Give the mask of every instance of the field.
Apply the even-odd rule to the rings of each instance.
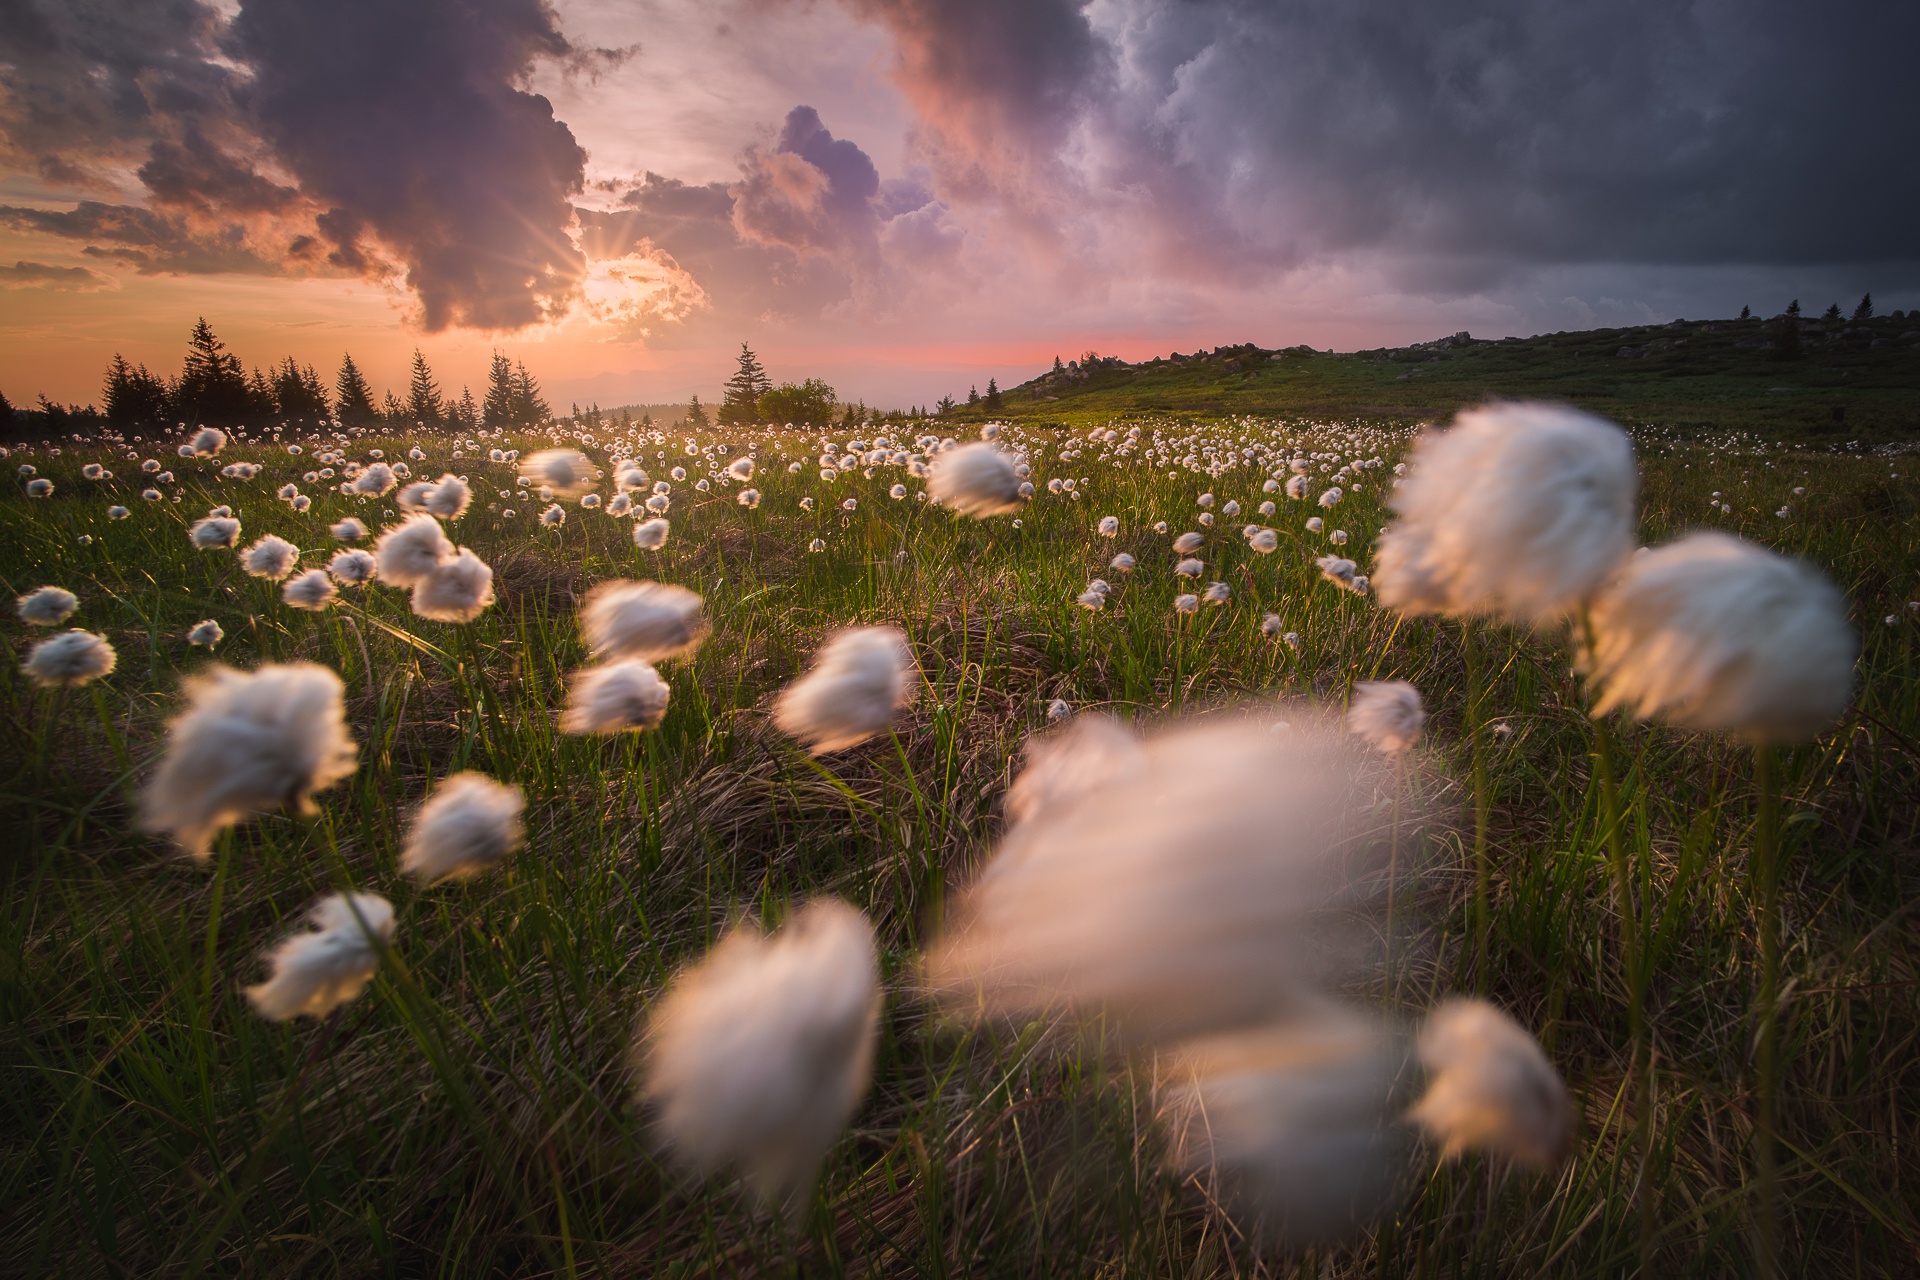
[[[1410,769],[1415,806],[1396,966],[1347,996],[1413,1020],[1445,993],[1472,989],[1472,830],[1459,625],[1397,616],[1320,578],[1308,506],[1261,490],[1291,456],[1315,454],[1315,492],[1343,462],[1380,457],[1329,516],[1364,571],[1410,427],[1388,422],[1214,418],[1199,425],[1139,414],[1148,459],[1059,426],[1010,426],[1040,489],[1019,518],[961,521],[916,499],[922,484],[895,465],[818,478],[819,436],[780,432],[657,436],[636,446],[651,473],[682,464],[662,551],[636,549],[629,520],[574,506],[550,529],[487,449],[544,447],[549,438],[437,439],[238,437],[215,461],[100,440],[12,450],[55,484],[52,497],[0,496],[0,588],[67,587],[120,656],[112,675],[81,690],[35,690],[19,672],[31,629],[9,616],[0,941],[0,1266],[13,1275],[1615,1276],[1633,1273],[1641,1246],[1625,990],[1584,698],[1563,634],[1492,630],[1490,996],[1539,1037],[1577,1100],[1577,1146],[1558,1171],[1527,1175],[1479,1158],[1425,1166],[1395,1217],[1359,1241],[1304,1253],[1263,1250],[1162,1163],[1145,1071],[1028,1029],[972,1029],[943,1020],[914,995],[913,959],[1004,825],[999,800],[1054,700],[1147,723],[1248,703],[1341,705],[1355,679],[1411,680],[1433,715]],[[1920,693],[1915,663],[1920,535],[1910,452],[1639,429],[1642,542],[1718,527],[1812,560],[1846,592],[1862,642],[1857,699],[1842,725],[1783,756],[1786,930],[1780,1246],[1785,1275],[1920,1274]],[[1751,1273],[1754,990],[1753,757],[1734,743],[1618,721],[1655,1059],[1655,1136],[1648,1171],[1659,1271],[1669,1277]],[[796,1222],[782,1225],[724,1180],[692,1184],[658,1153],[634,1096],[629,1050],[652,997],[745,913],[772,922],[818,893],[840,894],[875,921],[890,985],[873,1088]],[[229,831],[203,866],[136,828],[136,798],[190,672],[300,658],[340,673],[361,765],[307,816],[264,815]],[[498,603],[465,628],[414,618],[403,594],[373,585],[319,615],[292,610],[225,551],[194,551],[185,526],[218,503],[324,564],[332,521],[391,510],[304,479],[321,447],[397,461],[418,445],[415,476],[468,473],[478,496],[449,534],[494,567]],[[714,631],[694,658],[665,666],[673,701],[659,730],[602,740],[557,731],[567,676],[587,660],[575,613],[588,586],[613,577],[656,578],[702,592]],[[344,873],[396,903],[398,968],[325,1022],[262,1022],[242,997],[271,945]],[[832,630],[856,622],[902,627],[925,680],[892,737],[814,760],[771,726],[767,706]],[[505,870],[459,887],[417,889],[395,871],[405,821],[433,781],[470,766],[526,788],[530,842]],[[1208,576],[1231,587],[1230,603],[1177,616],[1169,536],[1194,527],[1202,491],[1246,509],[1208,532]],[[750,446],[762,505],[741,507],[716,469]],[[1243,518],[1277,528],[1279,551],[1256,556],[1236,534]],[[212,657],[184,637],[209,616],[227,633]],[[1096,574],[1115,587],[1102,612],[1074,604]],[[143,502],[149,455],[175,476]],[[289,481],[313,500],[304,513],[273,496]],[[218,476],[236,459],[262,464],[251,481]],[[1298,649],[1261,629],[1269,612],[1298,637]]]

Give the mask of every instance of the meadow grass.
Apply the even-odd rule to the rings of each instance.
[[[0,497],[0,587],[14,595],[51,582],[81,596],[76,624],[108,636],[120,667],[87,690],[36,691],[19,672],[30,628],[7,619],[0,981],[0,1266],[29,1275],[1628,1275],[1639,1265],[1641,1146],[1633,1140],[1627,992],[1593,743],[1565,636],[1495,628],[1482,635],[1492,808],[1488,994],[1538,1035],[1574,1091],[1580,1119],[1575,1155],[1552,1175],[1526,1176],[1477,1159],[1427,1168],[1393,1218],[1357,1244],[1299,1253],[1265,1251],[1159,1162],[1149,1075],[1034,1028],[959,1028],[913,996],[913,958],[1002,825],[998,802],[1052,699],[1145,722],[1256,701],[1342,704],[1355,679],[1412,680],[1434,716],[1408,767],[1391,971],[1353,994],[1413,1020],[1444,994],[1472,989],[1474,877],[1460,626],[1398,616],[1320,579],[1304,505],[1261,492],[1269,466],[1102,460],[1081,433],[1027,432],[1040,492],[1020,517],[971,522],[887,493],[899,468],[818,480],[815,437],[759,435],[759,510],[676,483],[667,547],[637,550],[627,521],[572,506],[562,528],[538,529],[506,466],[448,455],[447,441],[354,438],[346,452],[429,450],[416,474],[467,471],[478,497],[449,535],[494,565],[499,602],[469,628],[415,619],[403,594],[374,585],[318,616],[291,610],[225,552],[194,552],[184,526],[217,503],[236,506],[247,541],[275,531],[323,564],[332,520],[387,510],[299,479],[318,464],[265,442],[237,443],[221,456],[265,464],[248,483],[163,452],[181,501],[146,502],[127,449],[99,444],[14,452],[57,484],[52,498]],[[1820,742],[1782,754],[1785,939],[1780,1251],[1785,1274],[1920,1274],[1920,857],[1920,709],[1909,598],[1920,562],[1907,457],[1676,437],[1641,431],[1643,542],[1715,526],[1812,559],[1847,591],[1864,644],[1855,709]],[[1663,1276],[1748,1275],[1752,1265],[1755,893],[1747,871],[1756,813],[1752,756],[1734,743],[1619,722],[1612,724],[1653,1051],[1654,1123],[1646,1180]],[[775,923],[809,895],[841,895],[874,919],[890,986],[873,1090],[802,1212],[781,1223],[725,1182],[691,1183],[657,1153],[633,1099],[630,1047],[651,997],[743,914]],[[185,677],[209,663],[319,661],[342,676],[362,766],[307,815],[267,815],[229,831],[203,866],[138,830],[136,800]],[[698,655],[665,667],[674,700],[658,731],[612,739],[568,738],[555,728],[568,674],[587,661],[574,614],[588,586],[610,577],[656,577],[703,593],[714,631]],[[859,622],[901,626],[925,678],[894,736],[815,761],[770,728],[767,706],[831,630]],[[264,975],[259,954],[343,881],[395,900],[397,956],[368,995],[321,1022],[263,1023],[241,993]],[[418,890],[396,873],[405,820],[434,780],[473,767],[527,789],[529,844],[503,871],[462,886]],[[1281,440],[1397,462],[1402,430],[1304,423],[1161,424],[1148,437]],[[1202,556],[1233,602],[1176,618],[1169,536],[1194,527],[1202,490],[1246,508],[1211,530]],[[1364,570],[1382,521],[1383,467],[1326,516]],[[678,434],[643,446],[649,472],[690,461]],[[1259,557],[1237,535],[1246,520],[1279,529],[1280,551]],[[183,638],[206,616],[228,633],[212,658]],[[1116,587],[1104,612],[1073,604],[1096,574]],[[314,498],[303,515],[272,497],[289,479]],[[1300,637],[1297,651],[1260,629],[1269,611]],[[1131,576],[1105,567],[1123,549],[1141,563]],[[121,478],[83,481],[90,460]]]

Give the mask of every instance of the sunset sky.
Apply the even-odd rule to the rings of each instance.
[[[1090,348],[1131,358],[1238,342],[1347,348],[1418,341],[1461,329],[1496,336],[1841,302],[1871,290],[1882,312],[1920,304],[1920,115],[1909,99],[1920,6],[1894,2],[1466,0],[1445,4],[1356,0],[702,0],[25,0],[0,14],[0,388],[13,402],[97,400],[101,368],[113,351],[171,372],[199,314],[250,364],[291,355],[328,375],[350,350],[378,386],[399,387],[417,345],[449,389],[481,385],[491,349],[526,360],[557,405],[716,398],[741,340],[753,343],[776,379],[823,376],[845,396],[892,408],[1025,377]]]

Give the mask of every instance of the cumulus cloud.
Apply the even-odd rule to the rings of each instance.
[[[82,267],[63,267],[18,259],[12,266],[0,266],[0,288],[34,288],[50,290],[91,291],[113,287],[114,282],[109,278]]]

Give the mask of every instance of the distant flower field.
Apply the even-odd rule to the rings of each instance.
[[[1910,1275],[1920,1271],[1920,850],[1920,552],[1913,453],[1620,430],[1570,411],[1507,405],[1427,436],[1366,422],[1147,419],[942,435],[936,419],[841,429],[561,430],[409,438],[348,432],[184,431],[165,443],[100,438],[11,447],[0,509],[0,582],[10,598],[0,983],[0,1261],[17,1274],[874,1275]]]

